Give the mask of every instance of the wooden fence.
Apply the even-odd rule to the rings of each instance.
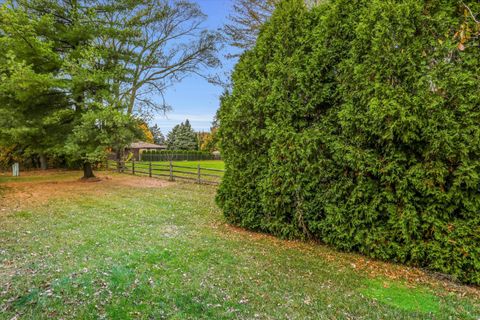
[[[163,164],[148,162],[142,162],[132,161],[124,162],[121,164],[115,161],[108,161],[106,166],[107,170],[116,170],[117,172],[135,175],[147,175],[150,177],[165,177],[172,181],[178,179],[195,182],[201,184],[207,184],[218,185],[220,182],[225,170],[219,169],[201,167],[199,163],[197,167],[174,165],[171,160],[168,164]]]

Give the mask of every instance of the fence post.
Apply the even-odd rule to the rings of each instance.
[[[152,164],[150,160],[149,165],[149,177],[152,177]]]
[[[132,162],[132,174],[135,175],[135,159],[133,159]]]
[[[107,157],[106,162],[106,167],[105,165],[106,169],[106,172],[108,172],[109,168],[109,162]]]
[[[170,171],[170,181],[173,181],[173,170],[172,161],[171,159],[169,163]]]
[[[201,181],[201,172],[200,163],[198,163],[197,168],[198,182],[200,185]]]

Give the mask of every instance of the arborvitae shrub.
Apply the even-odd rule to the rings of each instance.
[[[480,284],[480,26],[475,23],[465,5],[474,13],[480,13],[479,1],[429,1],[333,0],[310,9],[305,8],[301,0],[282,1],[261,32],[255,48],[242,56],[234,70],[232,91],[223,97],[219,114],[222,155],[225,161],[226,172],[216,198],[228,221],[241,226],[289,238],[314,238],[348,251],[357,251],[372,257],[420,266],[451,274],[466,282]]]

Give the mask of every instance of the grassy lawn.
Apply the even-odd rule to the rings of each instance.
[[[434,278],[419,270],[369,260],[354,254],[339,253],[320,244],[285,241],[231,227],[224,223],[221,213],[214,203],[215,187],[125,175],[110,174],[99,182],[78,182],[79,172],[55,172],[48,175],[23,177],[15,179],[0,176],[0,305],[0,319],[44,319],[51,318],[102,319],[362,319],[480,319],[480,290]]]
[[[221,160],[202,160],[200,161],[175,161],[174,160],[173,165],[187,166],[194,168],[196,168],[199,163],[202,168],[224,169],[224,162]],[[168,162],[152,162],[155,163],[159,163],[168,164]]]

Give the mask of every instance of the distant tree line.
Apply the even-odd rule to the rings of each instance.
[[[171,131],[167,133],[167,138],[165,139],[158,125],[156,125],[149,127],[149,132],[145,134],[145,137],[151,136],[151,138],[144,141],[154,143],[161,145],[166,145],[169,150],[180,150],[203,151],[213,152],[219,149],[219,142],[217,132],[218,124],[215,119],[209,132],[198,132],[194,131],[188,119],[185,120],[185,121],[174,126]]]

